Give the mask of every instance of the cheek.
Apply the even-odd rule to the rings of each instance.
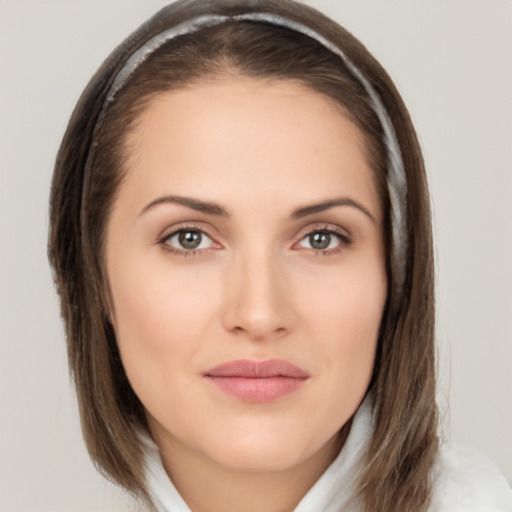
[[[317,340],[317,350],[322,352],[322,358],[328,369],[324,372],[326,389],[330,390],[335,402],[341,398],[340,402],[351,403],[364,396],[372,375],[381,321],[387,294],[387,288],[384,270],[379,268],[370,268],[360,272],[355,270],[327,284],[322,292],[317,291],[308,295],[307,306],[303,310],[303,314],[306,319],[304,325],[309,325],[311,337]]]
[[[213,322],[218,310],[218,299],[214,294],[209,292],[210,284],[206,276],[196,276],[191,280],[190,272],[171,270],[168,266],[157,261],[139,265],[135,258],[128,262],[118,257],[116,266],[110,273],[110,284],[114,301],[114,326],[120,352],[129,380],[138,388],[144,381],[149,386],[151,380],[157,387],[159,381],[165,380],[166,374],[174,368],[188,364],[199,348],[199,343],[208,327]]]
[[[352,344],[359,345],[361,341],[374,339],[378,332],[387,295],[387,284],[383,265],[377,264],[381,260],[376,258],[367,263],[363,261],[348,265],[336,274],[332,273],[322,276],[320,280],[317,275],[312,276],[309,282],[305,283],[301,291],[301,300],[304,305],[302,314],[310,318],[308,324],[321,326],[330,331],[333,336],[325,336],[329,340],[336,340],[342,344]],[[338,336],[333,335],[338,331]]]

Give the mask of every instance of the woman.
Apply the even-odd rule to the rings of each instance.
[[[479,466],[473,467],[481,486],[471,494],[461,490],[475,482],[466,472],[453,473],[462,456],[439,451],[435,394],[433,269],[428,195],[420,149],[406,109],[387,74],[356,39],[317,12],[293,2],[184,1],[163,9],[114,51],[87,87],[74,113],[59,152],[52,189],[50,251],[67,331],[69,358],[78,393],[84,435],[91,456],[105,474],[135,494],[146,498],[159,510],[457,510],[467,504],[480,510],[507,510],[511,492],[498,474]]]

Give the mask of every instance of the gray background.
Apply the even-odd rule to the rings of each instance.
[[[438,269],[440,382],[439,393],[445,436],[456,442],[472,445],[495,461],[511,481],[512,477],[512,319],[512,153],[512,67],[511,63],[512,3],[508,0],[315,0],[309,2],[337,20],[362,40],[390,72],[409,107],[424,149],[432,189]],[[72,109],[84,85],[109,51],[125,36],[165,2],[161,0],[1,0],[0,5],[0,135],[1,139],[0,212],[0,415],[0,512],[40,511],[62,512],[97,511],[122,512],[133,509],[122,493],[102,480],[95,472],[82,445],[74,398],[68,379],[62,330],[46,257],[47,197],[55,153]]]

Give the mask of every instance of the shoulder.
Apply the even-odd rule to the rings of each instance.
[[[512,490],[505,478],[495,465],[487,458],[467,448],[458,446],[443,446],[439,455],[432,512],[512,512]]]

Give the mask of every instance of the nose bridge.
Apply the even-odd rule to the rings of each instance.
[[[282,263],[274,248],[259,243],[238,251],[234,258],[228,278],[228,297],[226,302],[225,321],[226,327],[232,331],[244,332],[253,339],[262,339],[280,334],[290,329],[292,322],[292,310],[290,298],[286,292],[286,277]]]

